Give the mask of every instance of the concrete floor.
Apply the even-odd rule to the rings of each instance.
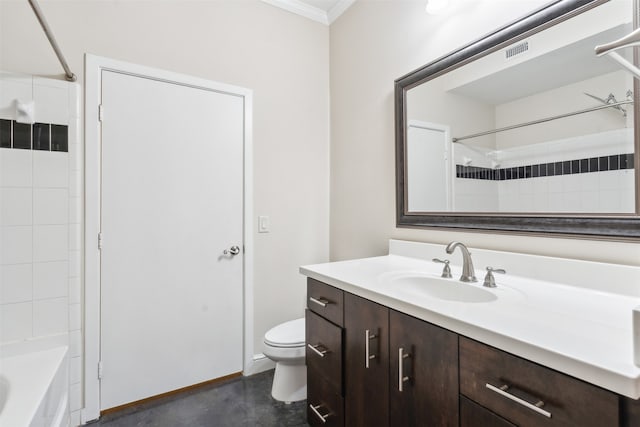
[[[105,415],[98,421],[89,425],[91,427],[212,427],[242,427],[246,426],[281,427],[307,427],[306,414],[306,401],[287,404],[275,401],[270,394],[273,372],[272,370],[248,377],[242,377],[189,391],[173,396],[152,401],[114,413]]]

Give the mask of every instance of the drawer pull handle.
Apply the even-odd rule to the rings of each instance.
[[[323,307],[326,307],[331,302],[326,299],[321,297],[317,299],[313,297],[309,297],[309,299],[310,301]]]
[[[508,392],[509,387],[508,385],[504,385],[500,387],[493,386],[492,384],[486,383],[486,388],[487,388],[509,399],[534,411],[546,417],[551,418],[552,414],[545,410],[541,409],[544,405],[544,401],[539,400],[535,403],[531,403]]]
[[[308,348],[309,348],[315,352],[315,353],[321,357],[324,357],[327,352],[328,354],[328,350],[326,349],[322,350],[318,350],[318,347],[322,346],[319,344],[314,345],[308,344]]]
[[[370,354],[370,339],[374,339],[378,336],[375,334],[371,334],[369,329],[365,330],[365,368],[369,369],[370,365],[370,360],[376,358],[376,356],[372,354]]]
[[[324,415],[321,414],[318,409],[322,407],[324,405],[320,405],[314,406],[311,404],[309,404],[310,409],[318,416],[323,423],[326,423],[326,419],[331,415],[331,412],[328,413]]]
[[[408,381],[410,378],[409,376],[405,376],[403,370],[403,360],[410,357],[410,353],[404,353],[404,348],[400,347],[398,352],[399,356],[398,369],[398,390],[403,393],[403,388],[404,382]]]

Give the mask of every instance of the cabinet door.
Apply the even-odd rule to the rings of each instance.
[[[485,408],[468,399],[463,396],[460,396],[460,427],[518,427]]]
[[[345,309],[345,425],[350,427],[365,426],[389,426],[389,369],[388,346],[388,314],[389,310],[385,307],[354,295],[345,293],[344,301]]]
[[[390,426],[405,426],[458,427],[458,338],[456,334],[439,327],[390,309]]]
[[[316,372],[326,380],[334,389],[336,393],[342,395],[342,362],[343,358],[342,343],[342,329],[330,322],[306,309],[306,362],[308,370],[308,376],[310,376],[312,371]]]
[[[313,427],[344,427],[344,405],[343,398],[337,393],[335,388],[325,381],[321,373],[317,372],[312,368],[308,368],[307,401],[307,420],[309,425]]]

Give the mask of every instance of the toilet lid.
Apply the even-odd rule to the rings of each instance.
[[[304,346],[305,342],[305,318],[301,318],[295,320],[289,321],[276,326],[268,331],[265,335],[264,340],[265,344],[275,347],[295,347]]]

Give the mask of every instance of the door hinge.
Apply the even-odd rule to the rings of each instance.
[[[102,104],[99,104],[98,107],[98,119],[101,123],[103,120],[104,114],[104,109]]]
[[[98,373],[98,379],[102,379],[103,377],[103,363],[104,362],[100,361],[98,363],[98,370],[97,375]]]
[[[98,249],[101,250],[102,248],[102,234],[100,231],[98,234]]]

